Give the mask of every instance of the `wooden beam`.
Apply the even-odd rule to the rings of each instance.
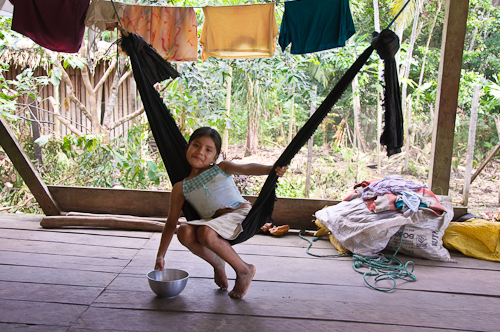
[[[10,130],[9,126],[2,116],[0,116],[0,144],[4,149],[16,169],[23,179],[45,214],[49,216],[61,214],[58,204],[53,198],[47,187],[41,178],[28,157],[25,153],[15,137]]]
[[[433,126],[433,134],[431,162],[429,172],[429,181],[428,185],[434,193],[442,195],[447,195],[449,191],[449,187],[453,149],[454,132],[460,79],[469,3],[469,0],[446,0],[446,7],[441,50],[441,56],[438,79],[438,87],[436,99],[436,111]]]
[[[123,215],[146,217],[156,217],[163,218],[168,216],[171,192],[165,191],[126,189],[96,188],[63,186],[48,186],[50,191],[59,204],[62,211],[71,212],[79,212],[100,214]],[[313,213],[327,206],[336,205],[341,201],[335,200],[300,198],[287,198],[279,197],[275,204],[273,215],[275,225],[288,225],[293,229],[301,229],[316,230]],[[467,207],[454,207],[454,218],[456,219],[467,213]],[[253,203],[257,196],[242,196]]]
[[[147,217],[163,217],[168,216],[170,201],[170,191],[141,190],[80,187],[62,186],[47,186],[63,211],[70,212],[80,212],[102,214],[116,214]],[[288,198],[278,198],[275,204],[273,216],[275,225],[282,225],[286,224],[295,229],[315,229],[313,214],[324,207],[337,204],[339,200]],[[258,196],[242,196],[253,204]]]

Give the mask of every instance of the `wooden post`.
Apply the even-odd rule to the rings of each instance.
[[[60,210],[57,203],[53,198],[48,189],[31,162],[28,157],[24,152],[9,128],[9,126],[5,121],[1,115],[0,118],[0,144],[4,149],[8,156],[39,204],[45,214],[49,216],[52,215],[60,215]]]
[[[468,204],[468,200],[469,192],[471,181],[470,182],[473,163],[475,138],[476,132],[476,128],[478,115],[478,111],[479,97],[480,88],[477,84],[474,88],[472,103],[470,122],[469,131],[468,146],[467,150],[466,171],[464,180],[463,197],[463,201],[462,205],[467,206]]]
[[[470,182],[472,183],[475,179],[488,163],[492,160],[496,153],[500,151],[500,119],[495,113],[494,117],[496,125],[498,137],[499,137],[499,141],[495,147],[491,150],[488,156],[483,162],[472,176]]]
[[[314,137],[314,133],[309,140],[308,143],[308,150],[307,167],[306,176],[305,193],[305,197],[308,198],[310,193],[310,182],[312,163],[313,149]],[[315,101],[314,101],[316,94],[317,89],[317,85],[313,85],[313,101],[311,102],[310,111],[310,116],[311,116],[315,113],[316,109]]]
[[[438,79],[438,87],[436,99],[436,111],[433,124],[433,129],[432,152],[429,171],[428,186],[435,194],[447,195],[449,191],[449,186],[453,148],[454,132],[461,70],[469,2],[468,0],[446,0],[445,22],[444,23],[441,50],[441,56]]]

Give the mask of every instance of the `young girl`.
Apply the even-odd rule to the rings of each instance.
[[[203,219],[190,221],[179,227],[177,234],[179,241],[193,253],[202,258],[212,265],[214,269],[214,281],[223,291],[228,289],[228,281],[225,271],[226,262],[236,271],[236,280],[234,288],[228,295],[234,298],[242,298],[247,291],[256,271],[254,266],[243,261],[226,240],[233,240],[243,231],[241,224],[250,210],[251,204],[241,196],[233,180],[231,175],[268,175],[274,166],[253,163],[247,164],[237,164],[226,160],[216,164],[221,148],[221,138],[217,131],[208,127],[198,128],[191,136],[187,148],[186,156],[191,168],[191,172],[187,178],[173,186],[171,197],[170,211],[164,227],[156,261],[155,269],[163,270],[165,263],[164,257],[173,236],[183,205],[186,199]],[[276,174],[281,177],[286,171],[287,167],[275,167]]]

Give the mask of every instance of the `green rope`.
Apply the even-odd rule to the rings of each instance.
[[[302,235],[302,232],[303,231],[299,232],[299,237],[309,242],[309,245],[306,251],[306,253],[312,256],[317,257],[347,257],[351,256],[350,254],[346,254],[328,255],[323,255],[315,254],[310,252],[310,250],[311,246],[312,248],[313,242],[315,242],[321,238],[320,236],[316,237],[313,237],[312,241],[306,238]]]
[[[321,238],[319,237],[314,237],[312,241],[304,237],[300,231],[299,237],[309,242],[309,245],[306,251],[310,255],[316,257],[343,257],[352,256],[354,261],[353,264],[353,270],[363,275],[364,282],[371,288],[380,291],[389,292],[395,289],[398,278],[410,282],[416,281],[416,277],[413,273],[414,269],[414,264],[411,260],[404,264],[397,258],[395,257],[402,245],[403,236],[401,236],[398,248],[392,255],[379,254],[374,256],[348,255],[320,255],[309,252],[314,242]],[[376,283],[384,280],[388,280],[392,281],[392,286],[387,288],[383,288],[375,286]],[[370,277],[374,277],[375,284],[370,283],[368,279]],[[404,232],[405,226],[404,226],[401,233],[402,235]],[[368,270],[361,270],[366,268]]]
[[[414,264],[411,260],[404,264],[393,255],[384,255],[371,256],[367,256],[353,255],[354,262],[353,263],[353,267],[355,271],[363,275],[363,279],[368,286],[378,291],[389,292],[395,289],[396,285],[397,279],[401,279],[410,282],[416,281],[416,277],[413,273],[414,268]],[[368,277],[375,277],[374,279],[375,283],[385,280],[389,280],[393,283],[391,287],[385,288],[378,287],[368,281]],[[362,271],[361,268],[368,268],[368,271]]]

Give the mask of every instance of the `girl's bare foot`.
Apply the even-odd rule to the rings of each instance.
[[[241,273],[237,273],[236,281],[233,289],[230,293],[229,291],[229,296],[233,298],[242,298],[246,293],[255,274],[256,270],[255,266],[251,265],[252,264],[247,264],[247,269],[245,272]]]
[[[218,262],[217,266],[214,266],[214,280],[217,285],[218,286],[223,290],[227,290],[228,288],[228,281],[225,270],[225,263],[221,258],[217,256],[219,262]]]

